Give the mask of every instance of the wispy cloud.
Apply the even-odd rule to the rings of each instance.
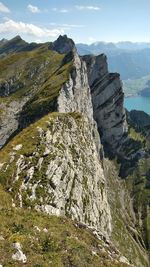
[[[60,24],[53,22],[49,24],[52,26],[59,27],[65,29],[77,28],[81,28],[85,27],[85,25],[75,24],[71,24],[63,23],[65,24]]]
[[[0,3],[0,13],[10,13],[11,12],[9,8],[1,2]]]
[[[68,13],[70,11],[66,9],[60,9],[60,12],[63,13]]]
[[[76,9],[81,10],[90,10],[97,11],[101,10],[101,8],[97,6],[88,6],[76,5],[76,7],[75,5]]]
[[[53,9],[52,7],[52,11],[63,13],[68,13],[70,11],[67,9],[59,9],[54,7]]]
[[[52,38],[56,37],[61,34],[64,34],[64,30],[62,29],[54,29],[42,28],[37,26],[33,24],[30,24],[22,22],[17,22],[13,20],[9,20],[2,23],[0,23],[0,33],[7,33],[22,34],[26,34],[33,37],[39,38],[43,38],[47,37]]]
[[[35,13],[40,13],[40,9],[36,6],[34,6],[30,4],[27,6],[27,7],[30,12]]]

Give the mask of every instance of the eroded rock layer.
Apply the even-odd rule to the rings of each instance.
[[[84,56],[83,59],[87,64],[89,84],[91,89],[92,98],[94,113],[94,119],[96,120],[101,139],[106,148],[110,148],[111,147],[110,151],[114,152],[122,142],[122,138],[127,134],[127,126],[124,105],[123,107],[124,97],[122,85],[119,74],[115,73],[109,73],[107,66],[106,56],[102,54],[103,55],[97,56]]]

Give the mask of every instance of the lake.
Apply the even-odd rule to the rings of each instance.
[[[144,111],[150,115],[150,97],[134,96],[130,97],[125,98],[125,102],[124,102],[126,109],[130,111],[131,110],[135,109],[136,110],[140,110]]]

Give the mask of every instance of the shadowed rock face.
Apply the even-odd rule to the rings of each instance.
[[[75,44],[72,39],[68,38],[67,35],[62,36],[60,35],[58,39],[54,42],[52,43],[54,44],[50,45],[50,49],[51,49],[58,52],[58,53],[62,54],[69,53],[71,51],[72,51],[73,48],[75,48]]]
[[[150,116],[146,113],[143,111],[133,110],[129,112],[128,115],[130,119],[134,122],[136,126],[140,128],[141,127],[143,127],[150,126]]]
[[[101,138],[102,142],[107,148],[111,147],[115,151],[121,143],[122,138],[126,135],[128,129],[126,121],[125,110],[123,106],[124,96],[122,88],[122,84],[120,79],[120,75],[116,73],[109,73],[107,66],[106,56],[102,54],[98,56],[84,56],[83,59],[87,64],[89,84],[90,84],[92,97],[94,115],[94,119],[96,120]]]

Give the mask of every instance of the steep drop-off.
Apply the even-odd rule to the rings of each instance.
[[[119,74],[115,73],[109,73],[107,65],[106,56],[102,54],[98,56],[84,56],[83,59],[87,64],[89,84],[91,89],[92,100],[93,106],[94,118],[97,123],[102,142],[105,144],[105,148],[108,149],[108,154],[115,152],[118,147],[122,143],[122,139],[126,136],[128,128],[127,127],[125,112],[124,105],[123,107],[124,96],[122,88],[122,85]]]

